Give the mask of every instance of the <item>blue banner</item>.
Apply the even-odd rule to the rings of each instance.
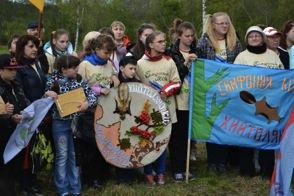
[[[190,134],[192,139],[210,142],[220,144],[243,146],[264,149],[278,149],[281,140],[282,132],[289,117],[294,101],[294,71],[290,70],[285,70],[271,69],[242,65],[229,64],[208,60],[200,60],[196,61],[192,67],[191,87],[190,102]]]
[[[3,156],[4,162],[5,164],[15,157],[21,150],[27,146],[30,140],[37,129],[37,128],[55,101],[50,97],[47,98],[39,99],[35,101],[30,105],[22,111],[22,120],[17,126],[10,138],[5,148]]]

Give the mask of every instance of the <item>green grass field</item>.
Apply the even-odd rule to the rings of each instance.
[[[258,176],[253,178],[245,177],[240,177],[237,170],[232,170],[223,175],[217,175],[213,173],[209,173],[206,169],[206,154],[204,144],[197,144],[197,161],[191,161],[191,172],[196,176],[195,180],[188,182],[176,183],[172,181],[171,173],[166,173],[167,181],[166,185],[149,188],[144,184],[142,176],[139,176],[137,181],[130,185],[118,185],[113,178],[110,180],[105,187],[100,190],[88,189],[83,189],[82,194],[85,196],[92,196],[101,195],[110,196],[114,195],[121,196],[135,196],[139,195],[150,196],[171,196],[169,195],[176,196],[216,196],[260,196],[267,195],[269,190],[269,181]],[[50,176],[48,172],[44,172],[41,177],[43,184],[44,194],[50,196],[56,195],[55,188],[52,179],[47,177]]]

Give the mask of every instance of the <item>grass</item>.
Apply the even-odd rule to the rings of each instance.
[[[176,195],[185,196],[236,196],[234,195],[243,196],[267,195],[269,190],[269,181],[257,176],[253,178],[239,176],[237,170],[232,170],[223,175],[218,175],[210,173],[206,170],[206,153],[205,146],[202,142],[197,145],[197,161],[192,161],[190,164],[190,170],[196,177],[196,179],[188,183],[174,183],[169,172],[167,175],[167,183],[163,186],[158,186],[151,188],[147,188],[142,179],[142,177],[139,177],[137,182],[135,182],[131,185],[118,185],[113,178],[107,183],[105,187],[100,190],[88,189],[83,189],[82,193],[85,196],[94,196],[98,195],[107,196],[113,195],[118,196],[135,196],[139,195],[150,196],[178,196]],[[43,184],[44,194],[50,196],[56,195],[55,188],[48,172],[43,172],[41,178]]]

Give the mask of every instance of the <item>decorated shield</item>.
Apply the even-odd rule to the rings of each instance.
[[[170,137],[171,127],[170,116],[165,102],[161,100],[159,93],[150,87],[140,83],[121,83],[118,88],[113,88],[107,96],[100,96],[98,104],[95,113],[95,136],[97,145],[101,153],[104,157],[106,161],[120,168],[135,168],[144,166],[149,164],[156,160],[164,151],[166,148]]]

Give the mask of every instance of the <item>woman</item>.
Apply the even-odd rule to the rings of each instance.
[[[51,38],[50,42],[47,42],[44,47],[44,51],[46,55],[48,62],[49,68],[48,73],[52,73],[54,69],[54,67],[53,66],[56,58],[61,56],[64,55],[72,55],[77,56],[77,54],[73,51],[73,47],[71,43],[69,41],[69,32],[63,29],[59,29],[57,30],[52,32],[51,34]]]
[[[186,169],[187,142],[188,134],[188,121],[189,113],[188,109],[189,101],[189,80],[190,74],[189,74],[192,61],[197,58],[196,51],[196,42],[195,29],[193,25],[189,22],[184,21],[177,28],[176,32],[178,38],[172,46],[170,50],[170,54],[176,64],[182,84],[180,94],[176,96],[177,109],[176,111],[178,122],[174,124],[172,129],[171,138],[169,144],[169,149],[173,175],[175,181],[179,182],[185,180],[184,176]]]
[[[114,35],[114,37],[116,48],[115,52],[111,55],[111,58],[115,66],[115,70],[117,74],[119,71],[119,62],[122,58],[124,56],[127,54],[127,49],[130,45],[131,43],[129,39],[125,34],[125,29],[126,31],[125,25],[120,21],[113,21],[111,25],[111,29]]]
[[[282,29],[282,33],[281,37],[279,50],[281,50],[287,53],[288,56],[285,58],[289,58],[290,53],[290,49],[294,44],[294,21],[288,20],[290,21],[286,21]],[[289,67],[290,59],[289,61],[283,62],[285,69],[289,69],[290,65]]]
[[[152,24],[144,23],[138,28],[137,33],[137,42],[134,46],[130,51],[134,57],[134,58],[138,60],[144,55],[145,49],[145,45],[146,37],[152,33],[154,30],[155,32],[155,28]]]
[[[147,85],[150,85],[150,82],[153,81],[159,83],[163,88],[167,87],[171,83],[179,83],[178,88],[170,91],[171,93],[160,92],[162,99],[167,102],[171,117],[171,122],[174,123],[177,121],[177,117],[175,114],[175,101],[174,94],[179,91],[180,87],[180,80],[178,72],[176,66],[174,62],[170,57],[165,54],[166,45],[166,41],[165,34],[159,31],[155,31],[146,38],[146,50],[144,55],[138,62],[137,72],[140,80]],[[157,184],[162,185],[165,183],[164,175],[165,171],[166,152],[163,153],[157,160],[150,164],[144,167],[144,171],[146,179],[148,185],[154,185],[155,183],[153,174],[153,170],[156,174]]]
[[[25,95],[30,102],[32,102],[38,99],[42,98],[45,92],[46,80],[46,76],[43,70],[43,66],[38,59],[38,48],[40,43],[39,39],[31,35],[22,35],[18,40],[16,44],[16,59],[19,65],[23,65],[23,68],[17,70],[17,81],[21,84],[24,91]],[[33,163],[29,160],[32,160],[30,155],[30,151],[32,146],[32,140],[25,150],[25,155],[23,169],[23,173],[20,186],[23,191],[28,192],[32,192],[39,193],[40,191],[39,187],[37,186],[36,181],[35,171],[33,171]]]
[[[227,13],[221,12],[217,12],[207,18],[205,33],[199,40],[197,44],[197,52],[198,58],[201,58],[213,60],[230,63],[233,63],[236,57],[242,50],[240,42],[238,39],[235,29]],[[221,173],[225,172],[228,156],[228,148],[226,145],[222,145],[210,143],[206,143],[207,152],[208,168],[209,170],[214,171]]]
[[[253,66],[264,67],[269,68],[284,69],[283,65],[280,60],[278,55],[273,51],[267,48],[265,41],[265,36],[261,28],[257,26],[252,26],[248,28],[245,36],[246,50],[240,53],[236,58],[234,64],[243,64]],[[255,168],[253,162],[254,149],[242,147],[240,150],[240,174],[247,176],[255,176]],[[270,178],[273,170],[274,164],[274,150],[265,150],[263,151],[259,151],[259,159],[261,170],[261,174],[262,176]]]
[[[1,128],[0,147],[0,151],[1,155],[3,155],[7,142],[8,142],[17,125],[22,119],[21,111],[28,105],[28,101],[25,96],[20,84],[17,82],[15,80],[17,69],[22,68],[15,61],[10,54],[1,54],[0,57],[0,120]],[[4,164],[3,156],[0,159],[0,191],[1,195],[17,196],[15,182],[21,170],[22,162],[22,153],[20,153],[10,161],[6,164]]]

